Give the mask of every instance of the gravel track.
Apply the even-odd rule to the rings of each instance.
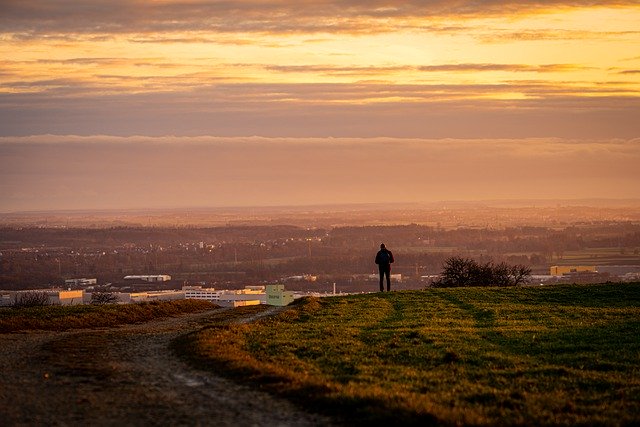
[[[6,426],[203,426],[323,426],[336,424],[331,420],[321,415],[308,413],[286,401],[222,378],[209,371],[199,370],[181,360],[170,348],[171,341],[180,336],[200,329],[217,317],[224,309],[202,312],[141,324],[110,328],[76,330],[67,332],[37,332],[0,334],[0,425]],[[256,315],[237,318],[236,322],[248,322],[277,310],[271,309]]]

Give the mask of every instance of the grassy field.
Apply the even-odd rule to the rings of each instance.
[[[306,407],[340,417],[351,424],[440,425],[636,425],[640,422],[640,284],[630,284],[508,288],[486,288],[438,289],[303,300],[276,316],[245,325],[214,324],[209,328],[183,339],[178,348],[200,364],[236,379],[287,397]]]
[[[553,261],[559,265],[636,265],[640,264],[640,255],[633,250],[629,249],[625,249],[623,254],[620,248],[591,248],[578,251],[567,251],[563,253],[562,259]]]
[[[217,306],[209,302],[198,300],[179,300],[172,301],[117,305],[116,304],[98,305],[51,306],[24,308],[6,308],[0,309],[0,333],[30,330],[63,330],[94,327],[107,327],[130,323],[145,322],[164,317],[212,309]]]

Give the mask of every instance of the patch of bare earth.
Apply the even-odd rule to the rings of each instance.
[[[197,426],[314,426],[335,424],[331,419],[307,412],[286,401],[219,377],[210,371],[200,370],[184,362],[171,349],[170,343],[177,337],[198,330],[221,314],[222,309],[147,323],[121,327],[63,332],[39,332],[0,334],[0,424],[7,426],[51,425],[56,426],[90,425],[105,426],[144,425]],[[235,322],[249,321],[268,312],[240,316]]]

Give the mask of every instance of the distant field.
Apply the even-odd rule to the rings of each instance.
[[[51,306],[24,308],[0,308],[0,333],[30,330],[64,330],[95,327],[108,327],[131,323],[145,322],[161,318],[216,308],[215,304],[200,300],[179,300],[175,301],[155,302],[132,304],[88,305],[62,306]]]
[[[451,246],[397,246],[399,247],[394,247],[394,251],[401,252],[407,254],[412,254],[435,253],[454,253],[460,251],[459,247]],[[479,250],[473,252],[482,253],[486,253],[486,250]]]
[[[288,397],[307,407],[342,417],[351,424],[442,425],[631,425],[640,423],[640,283],[619,285],[556,286],[552,287],[438,289],[303,300],[274,318],[264,319],[248,325],[214,325],[185,340],[179,348],[204,365],[235,378]]]
[[[579,251],[568,251],[564,253],[562,258],[556,262],[559,265],[640,265],[640,254],[633,252],[636,250],[626,249],[622,251],[618,248],[592,248]]]

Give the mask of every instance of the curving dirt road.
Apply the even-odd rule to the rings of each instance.
[[[323,416],[308,413],[288,402],[216,376],[210,372],[196,369],[179,359],[170,349],[171,341],[181,335],[197,330],[221,313],[221,309],[147,323],[114,328],[78,330],[67,332],[39,332],[0,334],[0,426],[75,426],[79,425],[106,426],[209,426],[320,426],[336,424],[332,420]],[[248,316],[236,321],[252,321]]]

